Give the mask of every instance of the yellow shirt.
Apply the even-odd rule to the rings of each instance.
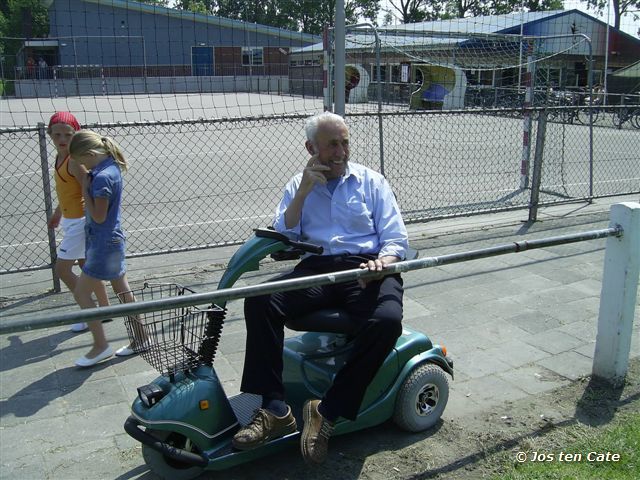
[[[57,194],[62,216],[70,219],[81,218],[85,216],[84,209],[84,200],[82,195],[81,186],[77,178],[70,173],[69,168],[70,155],[68,155],[59,166],[56,164],[54,176]]]

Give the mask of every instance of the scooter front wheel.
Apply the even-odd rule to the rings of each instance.
[[[400,389],[397,396],[393,420],[400,428],[412,432],[417,432],[425,430],[435,425],[440,418],[447,404],[449,393],[449,384],[445,372],[438,366],[434,364],[422,364],[416,368],[407,376]]]
[[[169,480],[190,480],[202,474],[204,470],[202,468],[188,464],[166,456],[152,448],[143,444],[142,447],[142,454],[145,461],[152,471],[162,478]],[[146,432],[159,440],[177,448],[195,453],[199,453],[198,449],[191,442],[188,438],[178,433],[151,429],[147,429]]]

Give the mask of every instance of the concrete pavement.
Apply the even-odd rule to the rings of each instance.
[[[605,240],[594,240],[405,273],[405,325],[428,334],[437,343],[444,344],[455,360],[455,381],[451,381],[451,396],[443,417],[444,421],[480,413],[498,405],[550,391],[590,374],[596,334]],[[90,369],[77,369],[72,361],[86,352],[91,342],[89,333],[75,334],[64,327],[12,334],[0,337],[0,478],[22,479],[57,478],[71,479],[154,478],[145,465],[138,444],[125,434],[122,427],[137,386],[150,382],[157,374],[140,358],[112,359]],[[530,226],[522,223],[528,213],[520,211],[409,225],[411,243],[425,256],[459,252],[519,240],[579,232],[608,227],[608,206],[617,201],[638,201],[636,197],[597,200],[591,205],[575,204],[546,208],[539,213],[540,221]],[[234,247],[129,260],[129,278],[133,288],[140,287],[144,281],[175,281],[201,292],[213,290]],[[50,272],[34,272],[26,274],[1,276],[2,319],[34,312],[76,310],[72,296],[67,292],[55,294],[46,291],[51,287]],[[231,302],[215,366],[229,396],[238,392],[244,357],[244,327],[241,301]],[[114,347],[127,343],[125,329],[120,318],[106,325],[107,334]],[[263,270],[242,280],[241,284],[257,284],[289,265],[269,262]],[[636,309],[630,357],[640,357],[640,308]]]

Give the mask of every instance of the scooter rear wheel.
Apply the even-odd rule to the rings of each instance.
[[[449,384],[445,372],[438,366],[434,364],[423,364],[414,369],[407,377],[400,388],[397,396],[393,420],[400,428],[412,432],[419,432],[434,426],[440,418],[447,404],[449,393]]]
[[[142,447],[142,454],[145,461],[152,471],[162,478],[169,480],[190,480],[202,474],[204,470],[202,468],[178,461],[168,457],[148,446],[143,444]],[[196,453],[198,453],[198,449],[183,435],[173,432],[147,429],[146,432],[158,439],[178,448]]]

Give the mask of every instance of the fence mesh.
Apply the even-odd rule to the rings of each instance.
[[[47,204],[56,205],[55,192],[48,188],[54,153],[49,141],[36,126],[58,110],[72,111],[84,126],[116,139],[132,164],[124,179],[123,224],[128,236],[129,256],[199,248],[243,242],[254,227],[269,225],[284,184],[306,161],[303,126],[305,118],[324,109],[336,95],[330,79],[334,69],[331,35],[323,43],[321,22],[271,27],[234,11],[226,18],[122,0],[56,0],[49,5],[48,30],[41,38],[2,37],[2,114],[0,120],[1,212],[0,273],[51,267],[53,242],[46,228]],[[383,172],[391,183],[407,222],[524,207],[529,204],[532,164],[542,161],[541,204],[639,192],[640,97],[632,90],[613,90],[613,76],[604,77],[603,24],[589,23],[576,12],[533,12],[391,26],[375,31],[369,27],[347,28],[345,77],[346,117],[351,132],[352,160]],[[632,41],[616,39],[620,55],[610,59],[609,67],[616,69],[635,60]],[[540,110],[548,110],[543,156],[535,157]],[[610,79],[610,91],[590,87]]]
[[[305,116],[92,126],[94,130],[118,140],[132,165],[124,178],[123,224],[128,236],[128,254],[133,255],[190,249],[243,242],[255,227],[269,225],[284,184],[306,162],[303,131]],[[531,190],[521,187],[522,119],[499,110],[493,113],[463,112],[417,112],[347,115],[352,141],[351,160],[384,172],[395,192],[407,222],[528,206]],[[39,142],[37,130],[29,129],[0,134],[2,159],[2,272],[42,267],[51,263],[48,243],[42,173],[38,154]],[[544,148],[541,202],[546,204],[590,197],[589,125],[551,121],[547,124]],[[593,194],[597,196],[638,192],[637,158],[640,138],[634,128],[595,127],[594,131]],[[382,122],[384,158],[380,159],[380,118]],[[531,137],[536,138],[538,122],[534,119]],[[54,163],[49,147],[49,170]]]

